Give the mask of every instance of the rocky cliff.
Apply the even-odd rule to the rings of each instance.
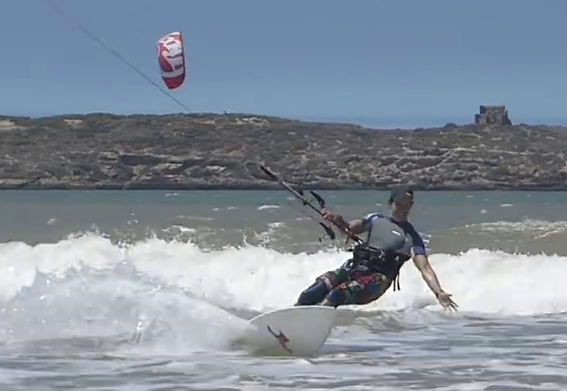
[[[394,183],[407,182],[419,189],[567,189],[567,129],[542,126],[474,124],[463,126],[449,124],[442,128],[406,130],[372,130],[353,125],[312,123],[277,118],[237,114],[149,115],[120,116],[105,114],[91,114],[33,119],[18,117],[0,117],[0,188],[119,189],[229,189],[277,188],[275,184],[266,180],[255,164],[260,161],[290,181],[301,181],[308,187],[327,189],[385,188]]]

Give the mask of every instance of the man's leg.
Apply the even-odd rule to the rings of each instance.
[[[376,300],[381,297],[391,284],[391,280],[379,273],[374,273],[370,274],[354,274],[352,280],[338,285],[337,287],[330,291],[321,304],[327,306],[337,307],[343,305],[364,305]]]
[[[337,285],[346,281],[348,277],[348,271],[341,268],[335,270],[329,271],[316,278],[315,282],[301,293],[295,305],[295,306],[304,305],[315,305],[320,304],[333,288],[337,286]]]

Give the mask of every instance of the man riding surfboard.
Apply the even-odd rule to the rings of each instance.
[[[295,305],[322,305],[335,307],[352,304],[367,304],[380,298],[392,284],[396,282],[400,269],[407,260],[412,259],[414,264],[420,272],[422,277],[439,302],[444,308],[456,311],[458,307],[449,294],[442,289],[436,274],[428,260],[423,240],[408,219],[414,200],[414,192],[404,186],[392,189],[388,202],[392,209],[391,217],[378,213],[371,213],[363,218],[347,222],[339,215],[335,215],[324,209],[322,213],[324,219],[333,223],[349,236],[365,234],[367,239],[353,247],[353,257],[335,270],[328,271],[316,278],[315,282],[301,293]],[[399,288],[399,282],[393,289]]]

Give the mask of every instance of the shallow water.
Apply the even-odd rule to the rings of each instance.
[[[413,390],[567,390],[567,291],[564,287],[567,263],[565,244],[567,203],[561,193],[451,192],[419,193],[412,219],[429,244],[432,264],[446,290],[452,293],[461,310],[454,314],[442,312],[415,269],[408,263],[401,272],[401,292],[388,291],[380,301],[366,306],[341,309],[337,325],[320,353],[308,359],[258,356],[238,342],[250,318],[264,311],[292,304],[299,293],[316,275],[345,261],[344,245],[320,238],[323,232],[282,192],[4,192],[0,194],[1,225],[0,266],[0,382],[1,390],[262,390],[266,389]],[[321,192],[332,206],[349,218],[382,208],[386,194],[375,192]]]

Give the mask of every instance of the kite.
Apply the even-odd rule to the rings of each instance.
[[[157,43],[157,50],[158,62],[162,79],[167,88],[171,90],[179,88],[184,82],[186,74],[186,68],[183,41],[181,32],[172,32],[161,37]]]

